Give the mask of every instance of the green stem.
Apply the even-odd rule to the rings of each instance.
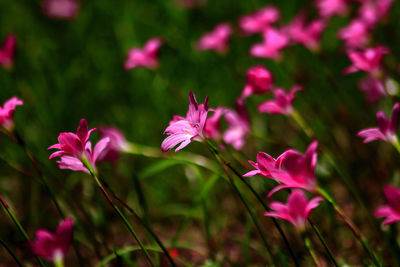
[[[89,171],[91,175],[94,179],[99,188],[100,189],[110,205],[115,210],[126,226],[137,242],[142,249],[147,259],[151,266],[155,266],[154,265],[152,261],[148,252],[142,243],[134,230],[127,219],[116,205],[115,205],[100,181],[97,176],[94,170],[88,160],[84,157],[82,157],[81,160],[84,165]]]
[[[350,218],[345,215],[345,214],[330,195],[323,189],[319,187],[317,189],[317,193],[319,194],[327,200],[331,205],[335,211],[342,219],[350,229],[355,237],[360,241],[365,250],[370,256],[374,263],[378,266],[382,266],[381,260],[379,259],[371,248],[366,238],[358,228],[352,221]]]
[[[59,259],[54,261],[54,266],[57,267],[64,267],[64,263],[62,258]]]
[[[0,243],[7,251],[15,261],[16,262],[18,266],[23,267],[23,264],[22,263],[10,247],[0,238]]]
[[[293,111],[291,114],[291,116],[296,122],[304,132],[310,139],[314,139],[315,137],[313,132],[308,126],[305,121],[302,117],[297,111],[298,110],[293,109]]]
[[[400,153],[400,143],[397,137],[396,138],[393,142],[391,142],[393,146],[394,146],[398,153]]]
[[[311,245],[311,243],[309,239],[305,234],[306,233],[302,233],[302,235],[305,245],[311,256],[315,266],[319,267],[320,265],[319,259],[318,258],[316,254]]]

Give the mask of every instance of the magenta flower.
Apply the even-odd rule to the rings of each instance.
[[[368,0],[363,2],[361,6],[358,10],[358,13],[361,19],[363,19],[366,23],[372,27],[382,19],[386,17],[388,15],[390,8],[394,1],[395,0]]]
[[[51,146],[47,149],[56,149],[60,150],[55,152],[50,155],[49,159],[56,157],[60,157],[60,161],[56,161],[61,169],[68,169],[90,173],[88,169],[83,162],[87,160],[93,169],[96,171],[96,167],[95,164],[98,159],[100,155],[106,148],[110,140],[108,137],[100,140],[95,146],[93,150],[92,149],[91,143],[89,140],[90,135],[95,129],[88,130],[88,125],[86,119],[81,119],[76,134],[69,132],[64,132],[59,135],[58,140],[59,143]]]
[[[240,150],[244,146],[246,139],[250,132],[250,126],[246,109],[243,100],[239,98],[236,102],[236,111],[227,109],[224,117],[228,125],[228,129],[223,133],[223,139],[225,143],[233,146],[236,150]]]
[[[323,18],[327,19],[333,16],[342,16],[346,14],[348,10],[348,1],[346,0],[317,0],[316,4],[320,15]]]
[[[9,132],[13,131],[14,126],[14,122],[13,118],[15,109],[17,105],[23,105],[23,101],[19,99],[16,97],[12,97],[12,98],[8,100],[5,102],[3,107],[0,106],[0,126],[7,130]]]
[[[196,48],[201,51],[204,50],[214,50],[219,53],[223,53],[226,52],[228,45],[229,39],[233,31],[231,26],[227,23],[221,23],[216,26],[212,31],[203,35],[196,45]]]
[[[258,65],[250,68],[247,72],[247,79],[246,84],[243,91],[241,95],[242,98],[245,98],[253,94],[260,94],[265,93],[271,90],[272,89],[273,79],[272,73],[267,69],[262,66]]]
[[[186,146],[194,140],[200,141],[204,139],[204,128],[206,123],[208,111],[208,97],[205,98],[204,104],[198,105],[195,96],[192,90],[189,95],[189,107],[186,118],[176,115],[164,132],[164,134],[170,135],[162,142],[161,147],[163,152],[171,149],[177,145],[180,144],[175,150],[175,152],[178,151]]]
[[[294,44],[295,43],[301,44],[308,48],[312,50],[317,50],[319,46],[319,40],[324,29],[325,29],[326,25],[322,20],[313,20],[307,24],[305,13],[301,13],[293,19],[291,23],[284,27],[283,30],[291,40]]]
[[[276,59],[275,60],[280,58],[281,54],[281,50],[289,44],[289,40],[287,36],[280,30],[269,27],[263,33],[263,43],[253,45],[250,50],[250,54],[255,57]]]
[[[323,201],[323,198],[319,196],[316,197],[307,202],[307,198],[303,192],[299,190],[294,190],[289,196],[286,204],[279,202],[271,202],[270,207],[273,211],[268,212],[264,212],[263,216],[273,217],[283,219],[289,222],[295,226],[298,230],[302,231],[305,227],[306,221],[311,211],[317,207],[318,207],[320,202]]]
[[[54,234],[46,230],[42,229],[36,231],[36,240],[29,243],[29,246],[33,254],[44,258],[47,260],[54,262],[62,262],[66,255],[71,244],[73,236],[73,229],[74,223],[72,218],[68,218],[62,221],[61,221],[56,230]]]
[[[11,68],[13,64],[14,57],[16,48],[16,39],[15,35],[11,34],[8,34],[3,43],[2,47],[0,47],[0,65],[6,68]]]
[[[369,73],[375,76],[379,74],[381,66],[381,62],[383,58],[383,55],[389,53],[389,49],[383,46],[378,45],[378,46],[359,51],[352,51],[348,52],[348,56],[350,60],[354,63],[344,71],[345,75],[353,72],[362,71]]]
[[[268,6],[258,10],[255,12],[242,17],[239,20],[239,25],[241,29],[245,34],[249,34],[262,33],[266,29],[272,24],[278,21],[280,17],[280,12],[276,7],[272,6]]]
[[[221,136],[220,123],[220,119],[222,115],[224,115],[226,108],[221,107],[217,107],[219,108],[216,108],[212,116],[210,116],[207,120],[204,128],[205,134],[206,137],[211,139],[218,140]]]
[[[124,66],[125,70],[129,70],[138,67],[145,67],[149,68],[154,69],[158,67],[158,52],[162,44],[162,40],[159,38],[152,38],[146,42],[143,48],[138,48],[136,47],[129,50],[127,54],[127,59]]]
[[[73,19],[77,16],[78,8],[78,2],[75,0],[45,0],[42,6],[44,14],[49,17],[64,19],[72,20]]]
[[[361,91],[362,91],[366,94],[366,98],[367,102],[371,103],[375,103],[376,102],[384,96],[387,95],[384,84],[378,79],[372,76],[368,76],[359,82],[358,86]]]
[[[397,141],[396,130],[398,125],[398,121],[400,108],[400,104],[396,103],[393,107],[390,121],[386,115],[385,115],[383,111],[379,110],[376,114],[376,118],[378,126],[378,128],[369,128],[361,131],[356,135],[365,138],[364,143],[370,142],[374,140],[382,140],[391,143],[396,143]]]
[[[97,160],[100,161],[110,161],[116,163],[121,153],[125,152],[130,150],[130,146],[125,137],[123,133],[118,129],[114,127],[105,126],[101,126],[99,129],[99,133],[101,138],[109,138],[109,142],[104,150],[99,156]]]
[[[368,24],[364,21],[360,19],[356,18],[351,21],[347,26],[339,30],[338,35],[339,39],[343,40],[345,42],[345,46],[347,47],[354,48],[360,48],[365,47],[368,41],[369,37],[369,28]]]
[[[265,177],[271,178],[280,183],[282,183],[269,192],[268,197],[280,190],[287,188],[300,188],[312,192],[316,192],[317,188],[317,184],[315,176],[315,169],[317,161],[317,151],[318,142],[314,141],[309,146],[306,151],[305,155],[304,155],[297,151],[292,149],[286,151],[279,156],[276,160],[266,153],[259,152],[257,156],[257,163],[250,161],[248,162],[257,169],[244,174],[244,177],[250,177],[259,174]]]
[[[279,114],[288,115],[292,114],[293,110],[293,108],[292,103],[295,98],[295,95],[297,91],[302,90],[302,86],[296,85],[291,88],[291,89],[288,94],[281,88],[276,89],[274,92],[274,100],[269,100],[262,103],[258,106],[258,111],[261,113]]]
[[[383,205],[378,207],[374,214],[374,216],[378,218],[385,217],[385,220],[383,221],[383,225],[387,226],[386,225],[394,223],[400,221],[400,189],[390,185],[388,185],[384,187],[384,192],[385,198],[388,204],[389,205]]]

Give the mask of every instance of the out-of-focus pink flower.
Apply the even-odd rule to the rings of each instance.
[[[61,221],[56,230],[55,233],[50,232],[46,230],[42,229],[36,231],[36,240],[29,243],[29,246],[33,254],[44,258],[47,260],[54,262],[62,262],[66,255],[68,251],[72,241],[73,235],[73,229],[74,223],[72,218],[68,218],[62,221]]]
[[[376,114],[376,118],[378,126],[378,128],[369,128],[361,131],[356,135],[365,138],[364,143],[367,143],[376,140],[382,140],[391,143],[397,142],[396,130],[398,125],[398,121],[400,108],[400,104],[396,103],[393,107],[390,121],[386,115],[385,115],[383,111],[379,110]]]
[[[95,128],[88,131],[88,125],[86,119],[81,119],[76,134],[69,132],[64,132],[59,135],[58,140],[59,143],[51,146],[47,149],[56,149],[60,150],[55,152],[50,155],[49,159],[56,157],[61,157],[60,161],[56,161],[61,169],[68,169],[90,173],[88,169],[81,160],[87,160],[93,169],[96,171],[96,167],[95,164],[98,159],[99,155],[104,151],[107,146],[109,142],[109,138],[103,138],[97,143],[92,152],[92,146],[89,140],[90,135],[92,131],[96,130]]]
[[[347,26],[339,30],[338,34],[339,38],[340,39],[341,39],[345,42],[345,46],[347,47],[354,48],[360,48],[365,47],[368,41],[369,37],[369,28],[368,24],[364,21],[360,19],[356,18],[351,21]]]
[[[269,100],[262,103],[258,106],[258,110],[260,113],[281,114],[285,115],[289,115],[293,112],[293,108],[292,103],[295,98],[295,95],[297,91],[302,90],[302,87],[298,85],[294,85],[287,94],[282,88],[277,88],[274,92],[274,100]]]
[[[354,64],[344,70],[345,75],[353,72],[362,71],[369,73],[374,76],[378,75],[380,71],[381,66],[381,62],[385,54],[389,53],[389,49],[386,47],[378,45],[378,46],[359,51],[348,51],[348,56],[352,63]]]
[[[4,67],[5,68],[11,68],[12,66],[16,48],[16,39],[15,35],[11,34],[7,35],[4,41],[2,46],[0,48],[0,65]]]
[[[287,35],[293,43],[298,43],[303,45],[312,50],[317,50],[319,45],[319,40],[322,33],[326,26],[325,22],[321,20],[313,20],[307,24],[305,13],[301,13],[293,19],[291,23],[290,23],[282,29]]]
[[[367,102],[371,103],[375,103],[376,102],[384,96],[387,95],[384,84],[378,79],[374,77],[370,76],[367,77],[360,81],[358,85],[360,90],[364,92],[366,94],[366,98]]]
[[[317,161],[317,151],[318,141],[313,141],[309,146],[305,154],[304,155],[297,151],[292,149],[286,151],[277,158],[276,160],[267,154],[262,152],[258,153],[257,158],[257,163],[249,161],[250,164],[257,169],[244,174],[245,177],[253,176],[259,174],[265,177],[269,177],[282,184],[277,186],[269,192],[268,197],[280,190],[287,188],[298,188],[313,192],[317,191],[317,182],[315,176],[315,169]]]
[[[45,0],[42,6],[44,14],[49,17],[72,20],[76,17],[78,10],[78,2],[75,0]]]
[[[243,99],[238,98],[236,102],[236,111],[228,109],[225,113],[224,117],[229,126],[227,130],[223,134],[223,139],[225,143],[233,146],[236,150],[240,150],[244,145],[247,137],[250,132],[250,126],[247,113]]]
[[[118,129],[114,127],[105,126],[101,126],[100,128],[99,126],[99,133],[101,138],[109,138],[109,142],[107,146],[103,152],[99,155],[98,160],[99,161],[110,161],[114,163],[117,161],[121,153],[126,152],[124,151],[129,151],[130,147],[123,133]]]
[[[201,51],[204,50],[214,50],[217,52],[222,53],[226,52],[228,45],[229,39],[232,33],[232,27],[227,23],[220,23],[213,29],[214,30],[203,35],[196,45],[196,48]]]
[[[280,17],[280,12],[276,7],[272,6],[268,6],[258,10],[255,12],[242,17],[239,20],[239,25],[241,29],[244,33],[249,34],[261,33],[265,30],[272,24],[278,21]]]
[[[246,84],[243,91],[241,95],[242,98],[245,98],[253,94],[260,94],[265,93],[271,90],[273,82],[273,77],[271,72],[267,69],[262,66],[258,65],[250,68],[247,72],[247,79]]]
[[[394,223],[400,221],[400,189],[390,185],[384,187],[384,194],[388,205],[385,205],[379,206],[375,212],[374,216],[378,218],[385,217],[385,220],[383,221],[383,225],[386,225]]]
[[[23,101],[19,99],[16,97],[12,97],[12,98],[8,100],[4,103],[3,107],[0,106],[0,126],[4,128],[9,132],[13,130],[14,126],[14,122],[13,118],[15,109],[17,105],[23,105]]]
[[[204,130],[205,132],[205,136],[208,138],[212,139],[217,140],[221,137],[220,126],[220,120],[221,116],[225,113],[226,109],[222,107],[217,107],[219,108],[216,108],[212,116],[209,117],[206,122]]]
[[[164,132],[164,134],[170,135],[162,142],[161,147],[164,152],[171,149],[177,145],[180,144],[175,150],[175,152],[178,151],[186,146],[191,142],[195,140],[201,141],[204,137],[204,133],[203,131],[206,123],[208,111],[208,97],[206,97],[204,104],[198,105],[195,96],[192,90],[189,95],[189,107],[186,118],[184,118],[176,115]]]
[[[335,15],[342,16],[346,14],[348,10],[348,1],[346,0],[317,0],[316,5],[318,9],[319,13],[321,17],[327,19]]]
[[[289,44],[289,40],[287,36],[280,30],[269,27],[263,33],[263,43],[253,45],[250,50],[250,54],[255,57],[276,59],[279,59],[281,55],[281,50]]]
[[[124,66],[125,70],[129,70],[133,68],[140,67],[145,67],[153,69],[158,67],[158,52],[162,44],[162,40],[159,38],[152,38],[146,42],[143,48],[138,48],[136,47],[129,50],[127,54],[127,59]]]
[[[380,20],[384,18],[388,15],[389,11],[390,8],[394,1],[395,0],[368,0],[363,2],[361,6],[358,10],[359,17],[362,19],[372,27]]]
[[[264,216],[273,217],[283,219],[289,222],[295,226],[300,231],[304,229],[307,219],[311,211],[317,207],[318,207],[320,202],[323,201],[323,198],[319,196],[316,197],[307,202],[307,198],[303,192],[299,190],[294,190],[289,196],[286,204],[281,202],[273,202],[269,205],[272,211],[264,213]]]

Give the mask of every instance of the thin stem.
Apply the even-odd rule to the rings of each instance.
[[[294,109],[292,113],[291,112],[291,116],[296,122],[304,132],[310,139],[314,139],[315,137],[314,133],[313,132],[308,126],[305,121],[299,113]]]
[[[62,258],[59,259],[54,261],[54,266],[57,267],[64,267],[64,263]]]
[[[22,263],[10,247],[0,238],[0,244],[4,247],[14,260],[17,264],[18,266],[23,267],[23,264]]]
[[[355,237],[360,241],[365,250],[370,256],[374,263],[378,266],[382,266],[381,260],[379,259],[371,248],[366,238],[358,228],[352,221],[341,209],[334,200],[326,191],[321,188],[317,188],[317,193],[319,194],[327,200],[331,205],[334,209],[335,211],[343,220],[350,229]]]
[[[398,153],[400,153],[400,143],[398,139],[397,138],[396,136],[395,141],[391,142],[393,146],[394,146]]]
[[[302,234],[303,239],[306,247],[310,254],[315,265],[315,266],[319,267],[320,265],[319,259],[318,258],[316,254],[311,245],[311,243],[308,237],[304,234]]]
[[[141,248],[151,266],[155,266],[154,265],[150,257],[150,256],[134,230],[127,219],[116,205],[115,205],[105,189],[95,173],[91,165],[87,159],[88,158],[82,157],[81,160],[84,165],[89,171],[91,175],[94,179],[99,188],[100,189],[110,205],[115,210],[126,226],[137,242]]]

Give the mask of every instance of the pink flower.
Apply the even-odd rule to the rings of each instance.
[[[17,105],[23,105],[23,101],[17,98],[17,97],[13,97],[5,102],[3,107],[0,106],[0,126],[4,128],[9,132],[13,130],[14,126],[14,122],[13,118],[15,109]]]
[[[241,95],[242,98],[245,98],[253,94],[260,94],[268,92],[272,87],[273,81],[273,77],[271,72],[267,69],[262,66],[258,65],[250,68],[247,72],[247,81],[243,91]]]
[[[99,128],[99,133],[101,138],[109,138],[109,142],[103,152],[99,155],[98,160],[99,161],[110,161],[114,163],[117,161],[121,153],[126,152],[124,151],[129,151],[130,147],[129,143],[127,142],[125,137],[123,133],[118,129],[114,127],[102,126],[100,127]]]
[[[51,17],[71,20],[75,18],[77,14],[78,8],[78,2],[75,0],[45,0],[42,5],[43,9],[44,12],[46,16]]]
[[[280,190],[287,188],[300,188],[311,192],[315,192],[317,188],[317,184],[315,176],[315,169],[317,161],[317,151],[318,142],[314,141],[308,147],[305,155],[304,155],[297,151],[292,149],[286,151],[277,158],[276,160],[266,153],[259,152],[257,156],[257,163],[250,161],[248,162],[257,169],[244,174],[244,177],[250,177],[259,174],[265,177],[269,177],[282,184],[277,186],[269,192],[268,197]]]
[[[378,218],[385,217],[385,220],[383,221],[383,225],[387,226],[386,225],[394,223],[400,221],[400,189],[390,185],[384,187],[384,194],[388,205],[385,205],[379,206],[375,212],[374,216]]]
[[[216,140],[220,138],[221,137],[220,126],[220,120],[221,116],[225,113],[226,109],[222,107],[217,107],[219,108],[216,108],[212,116],[209,117],[206,122],[204,130],[205,132],[205,136],[208,138]]]
[[[173,120],[163,133],[169,135],[161,144],[162,151],[164,152],[171,149],[177,145],[180,144],[175,150],[175,152],[178,151],[186,146],[191,142],[195,140],[201,141],[204,137],[204,133],[203,131],[206,123],[208,111],[208,97],[206,97],[204,104],[198,105],[195,96],[192,90],[189,95],[189,107],[186,118],[179,116],[175,116]]]
[[[345,69],[344,73],[347,74],[354,72],[361,71],[367,72],[375,76],[379,74],[381,66],[381,62],[383,58],[383,55],[389,53],[389,49],[383,46],[378,45],[378,46],[359,51],[352,51],[348,52],[348,58],[352,61],[353,65]]]
[[[249,34],[262,33],[266,29],[273,23],[277,22],[280,17],[280,12],[276,7],[272,6],[268,6],[258,10],[255,12],[242,17],[239,20],[239,25],[244,33]]]
[[[317,0],[317,3],[316,3],[319,13],[322,18],[329,18],[336,15],[341,16],[345,15],[346,12],[347,14],[348,6],[348,1],[346,0]]]
[[[160,48],[162,44],[162,40],[159,38],[152,38],[146,42],[143,48],[138,48],[136,47],[129,50],[127,54],[127,59],[124,66],[125,70],[129,70],[138,67],[145,67],[149,68],[154,69],[158,67],[158,60],[157,55]]]
[[[32,253],[36,255],[44,258],[47,260],[55,262],[62,262],[66,255],[71,244],[73,236],[73,229],[74,223],[72,218],[68,218],[62,221],[61,221],[57,228],[55,233],[52,233],[46,230],[42,229],[36,231],[36,240],[29,243]]]
[[[95,164],[98,159],[99,155],[104,151],[107,146],[109,142],[109,138],[103,138],[97,143],[92,151],[91,143],[89,140],[90,135],[95,129],[88,130],[88,125],[86,119],[81,119],[76,134],[69,132],[64,132],[59,135],[58,140],[59,143],[51,146],[47,149],[60,149],[50,155],[49,159],[56,157],[60,157],[61,161],[56,161],[61,169],[68,169],[90,173],[88,169],[82,161],[87,160],[93,169],[96,171],[96,167]]]
[[[6,68],[11,68],[12,66],[16,48],[16,39],[15,35],[11,34],[8,34],[3,43],[2,47],[0,47],[0,65]]]
[[[289,115],[293,112],[293,108],[292,103],[295,98],[295,95],[298,90],[302,90],[302,86],[296,85],[291,88],[291,89],[288,94],[281,88],[276,89],[274,92],[274,100],[269,100],[262,103],[258,106],[258,110],[260,113],[281,114],[285,115]]]
[[[385,115],[383,111],[379,110],[376,114],[376,118],[378,126],[378,128],[369,128],[361,131],[356,135],[365,138],[364,143],[370,142],[374,140],[382,140],[391,143],[397,142],[396,130],[398,125],[398,120],[400,108],[400,104],[396,103],[393,107],[390,121],[386,115]]]
[[[224,117],[229,126],[227,130],[223,134],[223,139],[225,143],[233,146],[236,150],[240,150],[244,145],[247,137],[250,132],[250,127],[249,123],[248,116],[244,103],[243,99],[237,99],[236,106],[236,111],[227,109]]]
[[[362,19],[372,27],[373,26],[381,19],[386,17],[388,15],[390,8],[394,1],[395,0],[366,0],[368,1],[364,1],[358,11],[358,13],[361,19]]]
[[[263,43],[253,45],[250,50],[250,54],[255,57],[276,59],[279,59],[281,55],[281,50],[289,44],[289,40],[287,36],[279,30],[269,27],[263,33]]]
[[[356,18],[351,21],[350,24],[343,28],[339,30],[338,34],[339,38],[340,39],[344,40],[345,44],[345,46],[353,48],[360,48],[364,47],[367,43],[369,38],[369,27],[366,22],[360,19]]]
[[[204,50],[215,50],[216,52],[223,53],[227,50],[229,39],[232,33],[232,27],[227,23],[221,23],[216,26],[212,31],[203,35],[196,45],[196,48],[201,51]]]
[[[307,202],[307,198],[303,192],[299,190],[294,190],[289,196],[286,204],[279,202],[271,202],[270,207],[273,211],[268,212],[264,212],[264,216],[273,217],[283,219],[288,221],[292,224],[299,230],[303,230],[305,226],[307,218],[312,210],[319,206],[319,203],[324,200],[322,197],[318,196],[314,198]]]
[[[375,103],[376,102],[384,96],[387,95],[384,84],[378,79],[373,77],[374,76],[368,76],[359,82],[358,86],[360,90],[364,92],[366,94],[366,98],[367,102],[371,103]]]
[[[301,13],[293,19],[292,22],[287,25],[283,30],[292,41],[292,42],[301,44],[312,50],[318,49],[319,44],[319,40],[322,33],[326,26],[325,22],[321,20],[314,20],[306,24],[306,17],[304,13]]]

